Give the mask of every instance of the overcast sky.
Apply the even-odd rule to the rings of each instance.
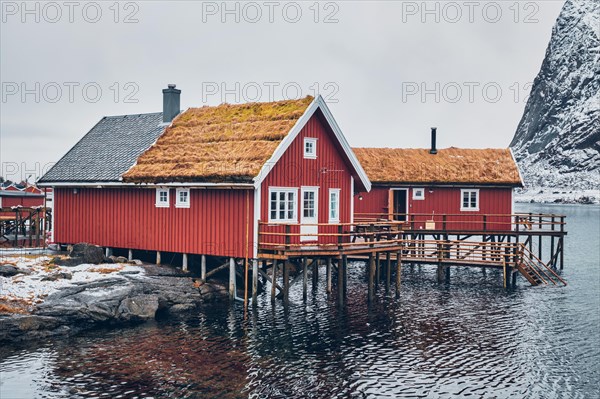
[[[438,126],[438,147],[507,147],[521,117],[530,85],[538,72],[563,0],[555,1],[411,2],[407,1],[279,2],[216,2],[168,1],[41,3],[2,2],[0,70],[2,85],[0,140],[1,174],[15,181],[30,174],[38,176],[82,137],[102,116],[162,111],[162,89],[174,82],[182,91],[182,109],[225,102],[264,101],[322,93],[352,146],[428,147],[430,126]]]

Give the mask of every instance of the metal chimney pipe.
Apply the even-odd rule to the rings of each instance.
[[[430,154],[437,154],[436,143],[436,132],[437,128],[436,127],[432,127],[431,130],[431,145]]]
[[[170,123],[180,112],[180,96],[181,90],[177,89],[175,84],[169,84],[167,89],[162,89],[163,95],[163,123]]]

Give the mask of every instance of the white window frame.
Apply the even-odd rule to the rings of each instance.
[[[190,208],[190,189],[188,188],[177,188],[176,191],[176,205],[175,203],[176,208]],[[183,192],[187,193],[187,201],[183,203],[180,199],[180,193],[181,193]]]
[[[412,191],[412,199],[415,200],[424,200],[425,198],[425,188],[413,188]],[[421,194],[419,197],[417,194],[419,191]]]
[[[170,204],[170,189],[168,188],[156,188],[156,191],[155,206],[159,208],[169,208]],[[161,193],[165,193],[166,191],[166,202],[161,201]]]
[[[480,194],[479,189],[461,189],[460,200],[460,210],[463,211],[479,211],[480,207]],[[469,193],[469,206],[465,207],[464,206],[464,197],[465,193]],[[475,193],[476,202],[476,206],[474,207],[471,206],[471,193]]]
[[[269,223],[279,223],[283,224],[292,223],[298,223],[298,209],[299,205],[298,188],[288,187],[269,187],[268,202],[268,217]],[[293,203],[294,205],[293,214],[292,218],[287,218],[282,219],[278,218],[273,219],[271,213],[272,213],[271,200],[272,195],[273,191],[277,193],[277,198],[276,203],[279,204],[279,193],[283,192],[286,193],[294,193],[294,199]],[[276,211],[276,215],[278,216],[281,209],[277,208]],[[285,210],[285,214],[288,214],[289,209],[286,206]],[[286,197],[286,204],[288,203],[287,196]]]
[[[330,188],[329,191],[329,210],[328,214],[329,218],[329,223],[339,223],[340,221],[340,211],[341,189],[337,188]],[[337,200],[335,209],[336,213],[336,217],[332,217],[332,212],[334,209],[332,206],[332,194],[336,194],[337,196]]]
[[[317,138],[305,137],[303,141],[303,155],[305,159],[316,159],[317,157]],[[313,149],[312,153],[307,153],[307,151],[306,147],[307,143],[311,143]]]

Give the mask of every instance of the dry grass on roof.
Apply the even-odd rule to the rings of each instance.
[[[258,174],[260,170],[314,99],[310,96],[303,99],[264,103],[255,103],[235,105],[225,104],[215,107],[191,108],[179,115],[153,146],[139,157],[136,164],[122,177],[125,182],[172,182],[179,181],[236,182],[249,181]]]
[[[429,153],[429,149],[357,148],[353,149],[370,180],[375,183],[436,183],[441,184],[450,183],[493,184],[522,185],[518,169],[513,159],[509,149],[461,149],[452,147],[445,149],[441,149],[434,155]]]

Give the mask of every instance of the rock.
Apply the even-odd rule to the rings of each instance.
[[[139,266],[143,265],[143,262],[141,260],[137,259],[133,259],[133,260],[126,262],[133,265],[139,265]]]
[[[154,319],[159,306],[158,295],[139,295],[134,297],[126,298],[121,302],[117,310],[117,319],[124,321],[144,321]]]
[[[98,264],[105,262],[105,257],[102,248],[95,246],[88,245],[85,249],[83,256],[85,263]]]
[[[42,281],[55,281],[61,279],[66,279],[71,280],[72,278],[72,274],[68,272],[58,272],[47,275],[40,280]]]
[[[113,261],[113,263],[128,263],[128,259],[122,256],[109,256],[109,259]]]
[[[18,274],[22,273],[22,271],[18,268],[12,265],[6,264],[2,264],[4,265],[0,265],[0,276],[7,277],[11,277]]]

